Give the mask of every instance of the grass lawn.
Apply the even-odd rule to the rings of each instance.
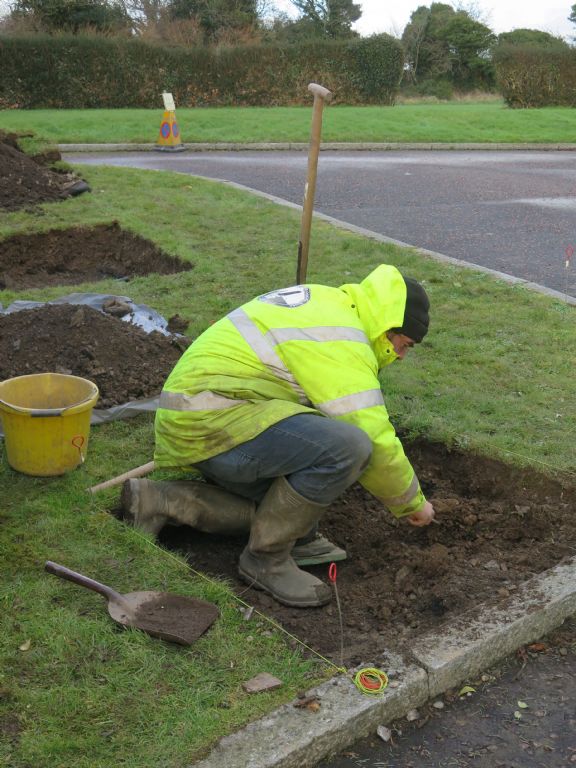
[[[463,102],[428,104],[402,104],[392,107],[369,106],[357,107],[330,105],[325,109],[323,121],[323,142],[528,142],[555,143],[576,141],[576,111],[569,108],[550,108],[523,110],[511,110],[500,101],[487,102]],[[0,128],[12,131],[34,131],[44,138],[57,143],[73,143],[156,142],[163,113],[161,108],[157,110],[132,109],[54,110],[5,110],[0,112]],[[240,108],[236,107],[177,109],[178,121],[184,143],[207,142],[307,142],[310,134],[311,109],[307,107]]]
[[[0,723],[8,737],[0,744],[0,761],[14,768],[37,766],[95,768],[187,765],[217,738],[278,705],[333,671],[319,659],[304,660],[264,618],[244,622],[227,584],[209,583],[189,572],[181,560],[117,521],[106,512],[117,504],[118,488],[90,498],[85,488],[150,460],[153,450],[153,420],[148,416],[93,428],[86,465],[60,478],[30,478],[10,470],[3,453],[0,465],[2,560],[2,630],[0,634]],[[502,459],[516,465],[573,478],[576,455],[576,308],[474,272],[427,260],[414,251],[378,243],[316,221],[313,228],[308,281],[334,285],[361,280],[377,263],[388,262],[425,281],[433,305],[430,337],[404,362],[384,370],[382,382],[391,418],[403,430]],[[169,316],[177,312],[190,320],[189,334],[196,335],[224,313],[257,294],[294,282],[300,213],[214,182],[168,173],[93,167],[82,169],[94,192],[31,212],[0,213],[0,236],[112,221],[151,240],[170,253],[195,262],[195,269],[178,275],[139,277],[119,287],[113,280],[76,286],[73,290],[122,293]],[[161,589],[202,597],[217,603],[223,614],[213,629],[191,648],[173,647],[135,631],[119,631],[107,616],[103,598],[43,573],[44,560],[53,559],[122,590]],[[240,683],[263,670],[276,675],[286,683],[280,690],[248,697]],[[16,299],[51,299],[73,291],[65,287],[0,293],[4,306]],[[27,127],[39,128],[33,117],[48,113],[26,113]]]

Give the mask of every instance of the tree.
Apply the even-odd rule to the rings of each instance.
[[[237,30],[257,26],[259,20],[257,0],[170,0],[168,7],[169,17],[174,20],[182,20],[187,19],[196,21],[202,31],[205,43],[216,42],[219,34],[224,30]]]
[[[321,37],[328,38],[339,38],[354,37],[358,34],[352,30],[352,24],[360,18],[362,14],[360,6],[351,0],[291,0],[292,4],[297,8],[301,15],[295,22],[289,22],[288,26],[292,26],[292,32],[299,36]]]
[[[94,30],[105,33],[117,32],[121,30],[127,31],[131,25],[131,20],[121,5],[114,2],[106,2],[106,0],[17,0],[12,7],[12,15],[15,19],[24,18],[33,21],[39,30],[50,32],[59,31],[71,32],[75,34],[87,29]]]
[[[576,24],[576,4],[571,6],[571,11],[570,15],[567,19],[572,22],[574,24]]]
[[[523,45],[534,45],[565,49],[570,48],[564,39],[553,35],[547,32],[539,30],[526,28],[520,28],[498,35],[498,44]]]
[[[455,13],[452,6],[442,3],[432,3],[430,7],[420,6],[412,13],[410,19],[403,32],[402,39],[410,75],[415,82],[425,77],[437,77],[450,72],[450,53],[448,44],[441,33]]]
[[[416,82],[420,71],[420,54],[421,48],[425,40],[431,13],[430,9],[424,6],[420,6],[411,14],[410,21],[405,28],[402,37],[402,43],[404,48],[406,60],[406,72],[408,78]]]
[[[458,11],[443,29],[441,35],[447,43],[449,48],[452,78],[455,84],[461,86],[472,86],[491,82],[493,75],[489,57],[490,50],[496,38],[493,32],[485,25],[469,17],[467,12]]]
[[[405,49],[408,78],[414,82],[429,81],[447,81],[460,86],[486,85],[491,82],[492,72],[489,56],[490,49],[496,39],[492,31],[485,25],[471,16],[468,10],[455,10],[451,5],[433,2],[430,7],[420,6],[413,12],[402,36],[402,43]]]

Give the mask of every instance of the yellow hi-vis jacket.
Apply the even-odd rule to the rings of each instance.
[[[390,422],[378,378],[378,370],[396,357],[384,333],[403,324],[407,288],[397,268],[381,264],[361,284],[348,284],[337,288],[312,284],[294,286],[260,296],[237,309],[207,329],[189,347],[166,380],[156,417],[156,466],[189,466],[228,450],[257,436],[270,426],[297,413],[315,413],[354,424],[371,438],[373,445],[371,463],[358,481],[398,517],[415,512],[425,501],[419,483]]]

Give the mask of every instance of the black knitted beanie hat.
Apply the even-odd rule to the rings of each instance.
[[[421,284],[412,278],[403,276],[406,285],[407,293],[405,310],[402,327],[390,329],[395,332],[404,334],[416,342],[420,343],[428,331],[429,323],[429,311],[430,303],[426,292]]]

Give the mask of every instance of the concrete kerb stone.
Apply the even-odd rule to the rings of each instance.
[[[347,677],[339,676],[315,689],[322,708],[317,712],[294,708],[294,702],[284,705],[269,715],[220,740],[208,757],[194,764],[193,768],[297,768],[310,768],[324,758],[349,746],[356,740],[374,732],[379,724],[385,725],[405,716],[410,710],[421,706],[431,698],[470,680],[525,644],[536,640],[557,627],[568,617],[576,613],[576,557],[533,578],[520,587],[514,595],[497,607],[483,606],[467,612],[440,630],[421,636],[410,648],[411,662],[406,662],[396,655],[387,653],[380,665],[389,675],[392,684],[378,697],[367,696],[358,691]]]
[[[410,150],[435,151],[447,150],[452,151],[535,151],[576,151],[576,143],[458,143],[454,142],[436,143],[386,142],[325,142],[320,147],[321,151],[406,151]],[[220,151],[307,151],[310,143],[296,142],[270,142],[248,143],[226,142],[197,142],[195,143],[185,143],[184,148],[191,152]],[[127,151],[152,151],[158,148],[154,143],[124,143],[104,144],[68,143],[57,145],[60,152],[104,152]]]
[[[314,689],[322,708],[316,712],[294,706],[294,702],[284,705],[269,715],[247,726],[239,732],[223,738],[205,760],[194,764],[194,768],[305,768],[315,765],[327,755],[343,749],[355,740],[372,732],[381,724],[403,717],[410,709],[423,705],[429,698],[426,672],[413,665],[406,665],[398,655],[386,654],[382,665],[386,670],[391,682],[384,695],[373,696],[361,693],[349,678],[341,675]]]

